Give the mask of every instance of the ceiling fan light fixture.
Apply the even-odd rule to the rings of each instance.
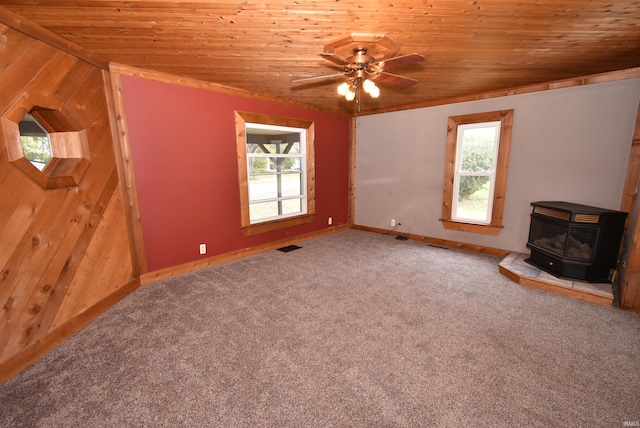
[[[363,88],[365,92],[370,93],[376,85],[375,84],[372,80],[368,79],[365,79],[363,82]]]
[[[344,82],[338,86],[337,91],[341,96],[345,96],[345,98],[348,91],[350,86],[349,85],[347,82]]]
[[[355,101],[360,112],[361,91],[366,92],[371,98],[376,99],[382,94],[374,80],[399,88],[405,88],[416,84],[418,80],[390,73],[386,70],[407,66],[425,60],[424,55],[417,53],[398,55],[401,44],[384,34],[353,33],[327,43],[321,55],[326,59],[343,68],[342,72],[338,73],[294,79],[293,82],[313,81],[344,76],[346,82],[339,84],[336,91],[348,101]]]
[[[348,89],[344,96],[347,101],[353,101],[355,98],[356,92],[353,87],[348,87]]]
[[[371,79],[367,79],[365,81],[364,79],[362,86],[364,91],[369,94],[372,98],[378,98],[380,94],[380,90]]]

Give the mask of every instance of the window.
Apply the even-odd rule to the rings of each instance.
[[[502,224],[511,132],[513,117],[513,110],[492,112],[450,117],[448,126],[442,218],[443,226],[448,229],[495,235],[499,234]]]
[[[249,200],[249,216],[251,224],[302,214],[306,214],[305,158],[306,134],[306,129],[285,127],[252,123],[245,124],[247,142],[246,148]]]
[[[315,214],[314,193],[313,147],[314,131],[313,122],[245,112],[236,112],[237,148],[241,203],[241,224],[244,235],[250,235],[311,222]]]
[[[28,113],[19,123],[20,141],[24,157],[28,160],[37,168],[42,171],[47,164],[51,161],[53,154],[49,134],[32,115]]]
[[[6,147],[9,162],[44,189],[55,189],[78,186],[90,163],[90,152],[87,133],[64,103],[56,99],[33,94],[23,97],[0,116],[0,144]]]

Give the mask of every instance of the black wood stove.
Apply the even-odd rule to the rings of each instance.
[[[557,277],[590,282],[611,282],[611,274],[617,263],[627,213],[566,202],[550,201],[550,202],[532,202],[531,222],[527,246],[532,252],[527,262]]]

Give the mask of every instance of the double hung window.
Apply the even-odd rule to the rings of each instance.
[[[241,221],[244,234],[251,235],[294,225],[311,222],[315,210],[313,184],[314,178],[313,163],[313,147],[314,131],[313,122],[252,113],[236,112],[236,120],[238,163],[241,203]]]
[[[306,214],[306,175],[305,171],[306,159],[306,130],[304,129],[254,123],[246,123],[247,146],[246,150],[249,198],[249,216],[251,224],[299,215]]]
[[[502,227],[502,222],[512,122],[513,110],[502,111],[450,117],[448,132],[442,219],[444,228],[480,233],[497,235]]]

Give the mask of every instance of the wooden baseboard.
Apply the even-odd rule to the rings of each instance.
[[[141,275],[141,284],[147,284],[162,279],[173,276],[186,273],[233,260],[300,242],[343,231],[349,229],[350,225],[344,225],[331,228],[273,242],[232,252],[214,256],[208,258],[171,267],[147,273]]]
[[[420,241],[428,244],[471,251],[505,257],[510,253],[510,251],[501,249],[454,241],[407,233],[400,232],[360,225],[354,225],[350,228],[384,234],[388,234],[394,236],[405,236],[409,239]]]
[[[109,296],[58,327],[41,339],[16,354],[0,362],[0,383],[4,382],[38,359],[85,326],[138,287],[161,279],[173,276],[270,250],[343,231],[351,228],[383,234],[390,232],[388,230],[349,224],[293,237],[192,262],[144,274],[121,287]],[[412,234],[393,233],[393,235],[403,235],[411,239],[421,241],[426,243],[496,255],[506,256],[509,252],[504,250],[445,240]]]
[[[135,279],[119,288],[107,297],[56,328],[42,338],[15,354],[5,360],[0,362],[0,384],[18,373],[71,336],[125,297],[140,286],[140,279]]]

